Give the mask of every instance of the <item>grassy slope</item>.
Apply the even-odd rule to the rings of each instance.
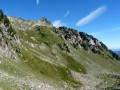
[[[71,82],[78,84],[82,85],[81,84],[81,83],[74,80],[75,79],[70,78],[66,72],[66,67],[63,67],[51,64],[51,63],[46,62],[40,59],[42,58],[40,56],[39,58],[39,53],[44,55],[43,56],[47,57],[53,60],[54,60],[54,56],[52,54],[51,49],[52,45],[56,43],[56,42],[60,42],[60,44],[62,44],[65,42],[60,38],[59,38],[53,33],[51,33],[51,29],[47,28],[47,29],[46,31],[46,27],[42,27],[44,31],[45,34],[43,38],[40,33],[37,31],[32,30],[28,32],[27,30],[26,32],[27,36],[25,35],[24,37],[23,32],[20,31],[22,39],[25,39],[32,43],[39,45],[43,43],[46,43],[44,44],[48,45],[48,49],[47,52],[43,50],[43,51],[38,48],[39,47],[33,48],[29,46],[23,42],[22,43],[28,50],[28,51],[26,51],[22,49],[21,48],[22,54],[22,55],[21,59],[26,60],[27,60],[26,64],[30,67],[31,67],[31,69],[36,72],[38,76],[41,74],[57,80],[64,80],[66,82],[70,81]],[[60,52],[64,57],[63,57],[67,64],[66,66],[67,66],[71,69],[82,73],[86,73],[85,68],[79,63],[77,63],[74,59],[66,54],[65,54],[59,50]],[[38,42],[37,43],[31,40],[30,41],[30,37],[34,37]],[[31,48],[35,50],[40,53],[34,52],[28,49],[30,49]],[[78,70],[80,67],[81,71]],[[69,61],[70,59],[71,63]],[[78,64],[76,65],[75,65],[76,63]],[[28,52],[29,50],[29,53]]]
[[[40,54],[44,54],[42,55],[51,59],[52,61],[53,60],[54,56],[52,54],[51,49],[52,45],[56,42],[56,38],[58,43],[59,41],[62,45],[64,42],[61,38],[59,38],[50,31],[49,30],[45,31],[45,35],[43,38],[39,33],[38,31],[32,30],[31,31],[27,31],[25,32],[21,31],[17,32],[20,34],[18,34],[21,39],[20,39],[23,46],[24,47],[18,46],[20,45],[15,45],[14,51],[15,50],[17,49],[15,48],[19,48],[22,53],[18,53],[18,56],[20,60],[20,62],[16,63],[15,62],[11,63],[8,63],[9,71],[6,69],[8,68],[3,66],[6,64],[2,64],[4,69],[3,71],[12,73],[15,77],[15,75],[19,75],[18,77],[34,74],[36,78],[42,80],[43,78],[43,81],[46,80],[49,82],[49,79],[55,80],[56,82],[59,81],[63,81],[73,86],[74,87],[78,86],[77,87],[82,85],[82,83],[75,80],[68,75],[67,70],[68,72],[70,71],[66,69],[67,66],[71,69],[76,71],[77,69],[77,72],[86,73],[85,69],[81,64],[76,62],[74,59],[63,52],[61,52],[62,51],[58,49],[62,55],[64,54],[65,55],[64,59],[68,65],[65,67],[60,66],[59,63],[55,65],[54,63],[53,65],[51,60],[50,63],[48,62],[43,59],[41,59]],[[48,48],[47,52],[43,50],[40,50],[38,46],[42,44],[43,43],[45,43],[48,47]],[[35,48],[31,47],[28,43],[24,42],[27,41],[30,43],[36,44],[37,46]],[[37,40],[37,42],[36,42],[30,38],[33,37]],[[12,72],[15,71],[12,69],[17,69],[15,70],[19,72],[20,73],[16,73]],[[84,70],[82,71],[80,71],[76,68],[80,68],[82,70],[82,67]],[[26,72],[24,71],[30,72],[32,73],[25,74]],[[69,60],[74,63],[73,64],[69,62],[68,60]],[[76,64],[81,66],[77,66],[75,65]],[[21,75],[24,74],[26,75]],[[44,28],[46,27],[42,27]],[[43,29],[45,30],[47,29]],[[27,34],[24,34],[25,33]],[[54,38],[51,38],[52,37]],[[45,79],[46,78],[48,79]]]
[[[34,28],[33,30],[25,31],[20,30],[16,30],[21,42],[21,43],[23,46],[14,44],[16,45],[15,46],[14,50],[16,50],[16,48],[19,48],[21,52],[22,53],[18,53],[18,56],[20,60],[20,62],[15,62],[11,60],[6,58],[2,58],[4,63],[0,65],[2,71],[6,72],[11,76],[17,77],[20,78],[26,78],[26,76],[32,76],[37,79],[41,81],[46,81],[44,82],[50,83],[50,81],[54,81],[52,85],[57,84],[55,85],[60,85],[60,82],[63,81],[67,83],[69,85],[76,88],[77,87],[81,86],[82,84],[81,82],[74,79],[72,77],[70,74],[70,72],[71,70],[79,73],[87,74],[91,74],[97,78],[97,76],[101,77],[102,72],[105,73],[120,73],[120,64],[119,62],[114,60],[114,61],[107,58],[105,58],[96,54],[91,53],[93,52],[88,52],[84,50],[78,50],[72,47],[68,42],[63,40],[55,34],[54,35],[53,28],[41,27],[42,29],[42,34]],[[14,81],[13,86],[11,86],[12,84],[4,78],[4,79],[1,80],[0,84],[1,88],[6,88],[10,89],[16,87],[15,79],[11,80],[13,83]],[[71,53],[67,53],[66,51],[62,51],[57,47],[55,43],[58,43],[62,45],[62,47],[64,43],[68,43],[69,46],[71,50]],[[23,88],[30,88],[30,86],[26,85],[23,81]],[[43,49],[39,48],[43,43],[45,44]],[[65,83],[61,83],[62,88],[63,87]],[[30,44],[31,42],[34,46],[33,48]],[[30,38],[33,37],[34,37],[34,39]],[[101,79],[104,79],[102,76]],[[6,68],[6,64],[7,62],[7,66]],[[19,85],[16,86],[19,87]]]

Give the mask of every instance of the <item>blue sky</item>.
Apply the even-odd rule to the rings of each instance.
[[[0,3],[0,8],[3,9],[3,10],[6,15],[14,16],[25,19],[34,20],[38,20],[44,17],[48,18],[56,27],[60,26],[64,26],[68,27],[73,28],[79,31],[85,32],[92,35],[101,41],[108,46],[109,49],[120,49],[120,0],[1,0]]]

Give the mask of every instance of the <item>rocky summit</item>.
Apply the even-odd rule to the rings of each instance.
[[[32,20],[34,21],[28,20],[22,20],[24,19],[14,17],[8,16],[9,21],[10,19],[11,24],[15,29],[28,30],[29,30],[38,25],[41,26],[53,27],[52,23],[46,18],[44,16],[42,19],[38,20]]]
[[[107,46],[94,37],[83,32],[79,32],[71,28],[63,27],[56,28],[52,24],[48,19],[44,17],[39,20],[26,20],[19,18],[4,15],[3,11],[0,9],[0,90],[116,90],[120,89],[120,60],[119,56],[112,51],[107,48]]]

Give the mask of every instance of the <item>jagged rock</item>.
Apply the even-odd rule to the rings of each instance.
[[[101,43],[97,40],[95,40],[95,44],[99,46],[101,46]]]
[[[46,25],[44,26],[54,26],[52,24],[47,18],[43,17],[41,20],[44,25],[42,25],[42,26]]]
[[[90,46],[91,45],[95,45],[94,40],[93,40],[89,38],[88,41]]]
[[[20,49],[16,48],[16,52],[19,53],[21,53]]]
[[[105,50],[112,54],[112,56],[116,58],[117,60],[119,56],[107,49],[109,48],[105,47],[107,46],[105,45],[101,42],[100,42],[95,38],[94,37],[83,32],[79,32],[73,29],[65,27],[60,27],[54,31],[56,32],[54,33],[58,33],[56,34],[61,37],[65,40],[67,40],[70,44],[76,48],[79,48],[81,51],[81,48],[83,48],[88,51],[90,49],[93,53],[97,54],[101,54],[101,51]]]

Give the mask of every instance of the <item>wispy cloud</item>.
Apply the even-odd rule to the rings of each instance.
[[[120,27],[117,27],[107,30],[107,32],[113,32],[120,31]]]
[[[64,18],[68,16],[70,13],[71,12],[67,10],[67,11],[64,16]]]
[[[98,32],[94,32],[96,33],[90,33],[90,35],[94,36],[98,36],[102,34]]]
[[[58,27],[63,26],[63,23],[62,25],[61,20],[56,20],[53,22],[53,26]]]
[[[94,11],[89,14],[88,15],[77,22],[76,26],[83,26],[88,23],[92,21],[101,15],[106,11],[106,6],[102,6],[98,8]]]
[[[70,14],[70,11],[67,10],[67,11],[63,17],[63,19],[61,20],[56,20],[53,22],[53,26],[57,27],[64,26],[65,26],[62,22],[62,20]]]
[[[114,27],[116,28],[106,29],[104,30],[103,28],[103,31],[97,30],[99,31],[101,32],[97,32],[89,33],[89,34],[93,36],[100,36],[98,35],[109,33],[120,32],[120,27]]]
[[[37,5],[39,5],[39,0],[36,0]]]

